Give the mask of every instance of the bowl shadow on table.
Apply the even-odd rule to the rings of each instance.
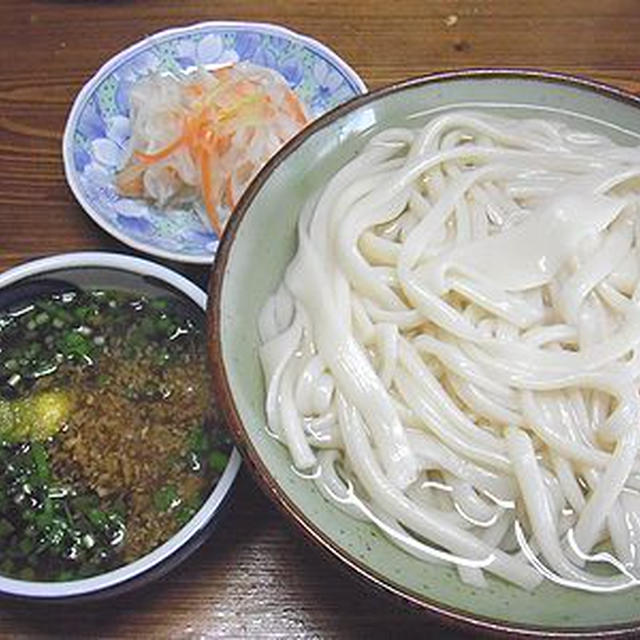
[[[453,637],[449,631],[419,613],[398,606],[346,574],[300,537],[261,493],[246,472],[242,471],[228,511],[211,538],[179,567],[162,579],[137,591],[100,602],[54,606],[50,604],[10,601],[0,601],[0,636],[133,637],[313,637],[368,638],[424,636],[425,628],[444,637]],[[456,638],[470,637],[455,633]]]

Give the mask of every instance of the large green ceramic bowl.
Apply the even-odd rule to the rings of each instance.
[[[288,452],[265,431],[265,391],[258,357],[257,316],[268,295],[273,292],[296,248],[295,226],[301,204],[360,149],[373,134],[389,126],[420,126],[438,112],[462,106],[517,117],[547,117],[568,122],[573,128],[606,134],[621,144],[640,145],[640,99],[586,80],[536,72],[501,70],[475,70],[435,75],[386,88],[358,98],[322,117],[294,139],[271,161],[248,190],[227,230],[217,255],[210,292],[211,354],[218,395],[241,450],[264,490],[309,537],[360,576],[392,594],[454,622],[503,633],[594,635],[637,635],[640,631],[640,588],[615,595],[594,595],[566,589],[547,582],[531,593],[491,578],[487,589],[477,589],[462,583],[454,570],[421,563],[389,543],[374,527],[349,518],[323,499],[311,482],[294,474]]]

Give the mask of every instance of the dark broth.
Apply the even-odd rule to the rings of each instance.
[[[87,290],[71,289],[33,298],[0,312],[0,574],[31,580],[67,580],[92,576],[136,560],[167,540],[196,513],[226,465],[230,448],[227,439],[209,426],[203,313],[192,309],[178,298],[147,296],[106,289]]]

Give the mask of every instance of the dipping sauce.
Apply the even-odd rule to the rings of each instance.
[[[83,290],[71,289],[34,298],[0,313],[0,574],[23,579],[49,581],[80,579],[102,573],[138,559],[169,539],[197,512],[226,466],[231,447],[225,436],[211,428],[206,364],[204,314],[174,297],[153,297],[107,289]]]

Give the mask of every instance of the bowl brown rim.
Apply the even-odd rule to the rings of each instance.
[[[527,79],[583,89],[640,108],[640,98],[626,91],[592,79],[563,73],[532,69],[508,68],[469,68],[434,73],[391,84],[354,98],[328,112],[307,126],[274,155],[251,183],[240,200],[224,231],[212,269],[208,298],[209,353],[214,389],[222,413],[250,471],[263,491],[289,520],[318,548],[351,575],[397,602],[425,612],[442,624],[468,632],[483,632],[497,637],[522,638],[612,638],[633,637],[640,633],[640,620],[628,623],[582,627],[551,628],[543,626],[515,623],[476,614],[446,605],[403,588],[393,583],[350,553],[342,549],[308,519],[277,483],[246,434],[228,380],[220,342],[221,316],[220,300],[229,256],[239,228],[251,204],[269,178],[282,162],[317,132],[330,124],[365,105],[388,95],[423,86],[472,78],[483,80],[508,79]]]

